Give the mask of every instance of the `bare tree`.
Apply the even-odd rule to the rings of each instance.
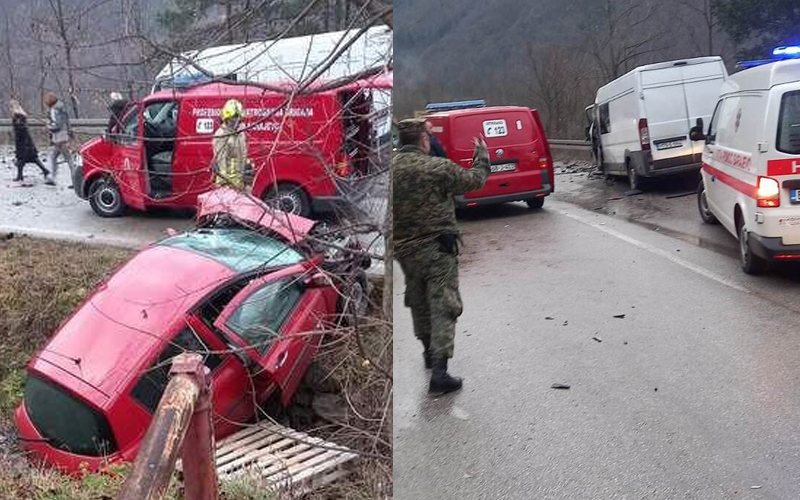
[[[590,72],[591,63],[582,52],[568,47],[552,46],[541,47],[530,44],[527,53],[529,65],[528,78],[528,93],[534,97],[534,105],[541,109],[547,134],[552,137],[578,137],[583,126],[583,115],[581,111],[586,103],[591,101],[597,78]]]
[[[713,0],[683,0],[679,3],[688,15],[685,19],[685,25],[691,41],[698,53],[704,55],[715,55],[715,39],[718,34],[719,21],[713,6]],[[721,50],[718,46],[717,51]]]
[[[596,61],[605,81],[609,81],[615,79],[634,67],[637,60],[644,55],[660,50],[655,44],[662,36],[664,32],[655,30],[651,22],[656,10],[656,4],[634,0],[603,0],[602,9],[602,21],[592,31],[587,45],[590,53]]]

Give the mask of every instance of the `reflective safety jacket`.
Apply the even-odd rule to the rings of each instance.
[[[213,145],[215,169],[214,168],[216,186],[228,186],[238,189],[243,189],[245,185],[244,175],[246,166],[248,162],[248,154],[245,133],[232,128],[224,122],[214,134]]]

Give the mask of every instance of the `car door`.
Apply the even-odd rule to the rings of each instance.
[[[725,103],[725,99],[721,99],[717,104],[709,125],[704,147],[702,173],[708,203],[711,210],[718,218],[722,211],[720,199],[720,183],[717,179],[716,171],[720,168],[715,158],[716,143],[720,117],[722,113]]]
[[[143,169],[143,130],[141,120],[141,105],[130,106],[127,114],[123,118],[120,133],[114,136],[115,147],[112,159],[112,167],[114,178],[118,185],[126,204],[144,211],[146,196],[149,191]]]
[[[326,304],[322,290],[305,284],[304,273],[284,270],[254,280],[240,291],[230,302],[215,321],[214,326],[224,333],[248,355],[257,366],[256,372],[264,375],[279,385],[283,403],[287,405],[317,350],[321,338],[322,320],[327,313]]]

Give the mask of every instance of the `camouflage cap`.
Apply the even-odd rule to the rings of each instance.
[[[399,133],[407,133],[412,134],[417,133],[421,133],[426,131],[426,119],[414,118],[412,119],[405,119],[398,122],[397,126]]]

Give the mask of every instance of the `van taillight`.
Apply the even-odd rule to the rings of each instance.
[[[650,141],[648,125],[646,119],[640,119],[638,123],[638,127],[639,133],[640,143],[643,150],[650,150]]]
[[[780,207],[780,186],[777,180],[767,177],[758,177],[757,196],[757,206],[760,207],[765,208]]]
[[[538,159],[540,169],[546,169],[548,166],[548,161],[547,157],[540,157],[539,160]]]

